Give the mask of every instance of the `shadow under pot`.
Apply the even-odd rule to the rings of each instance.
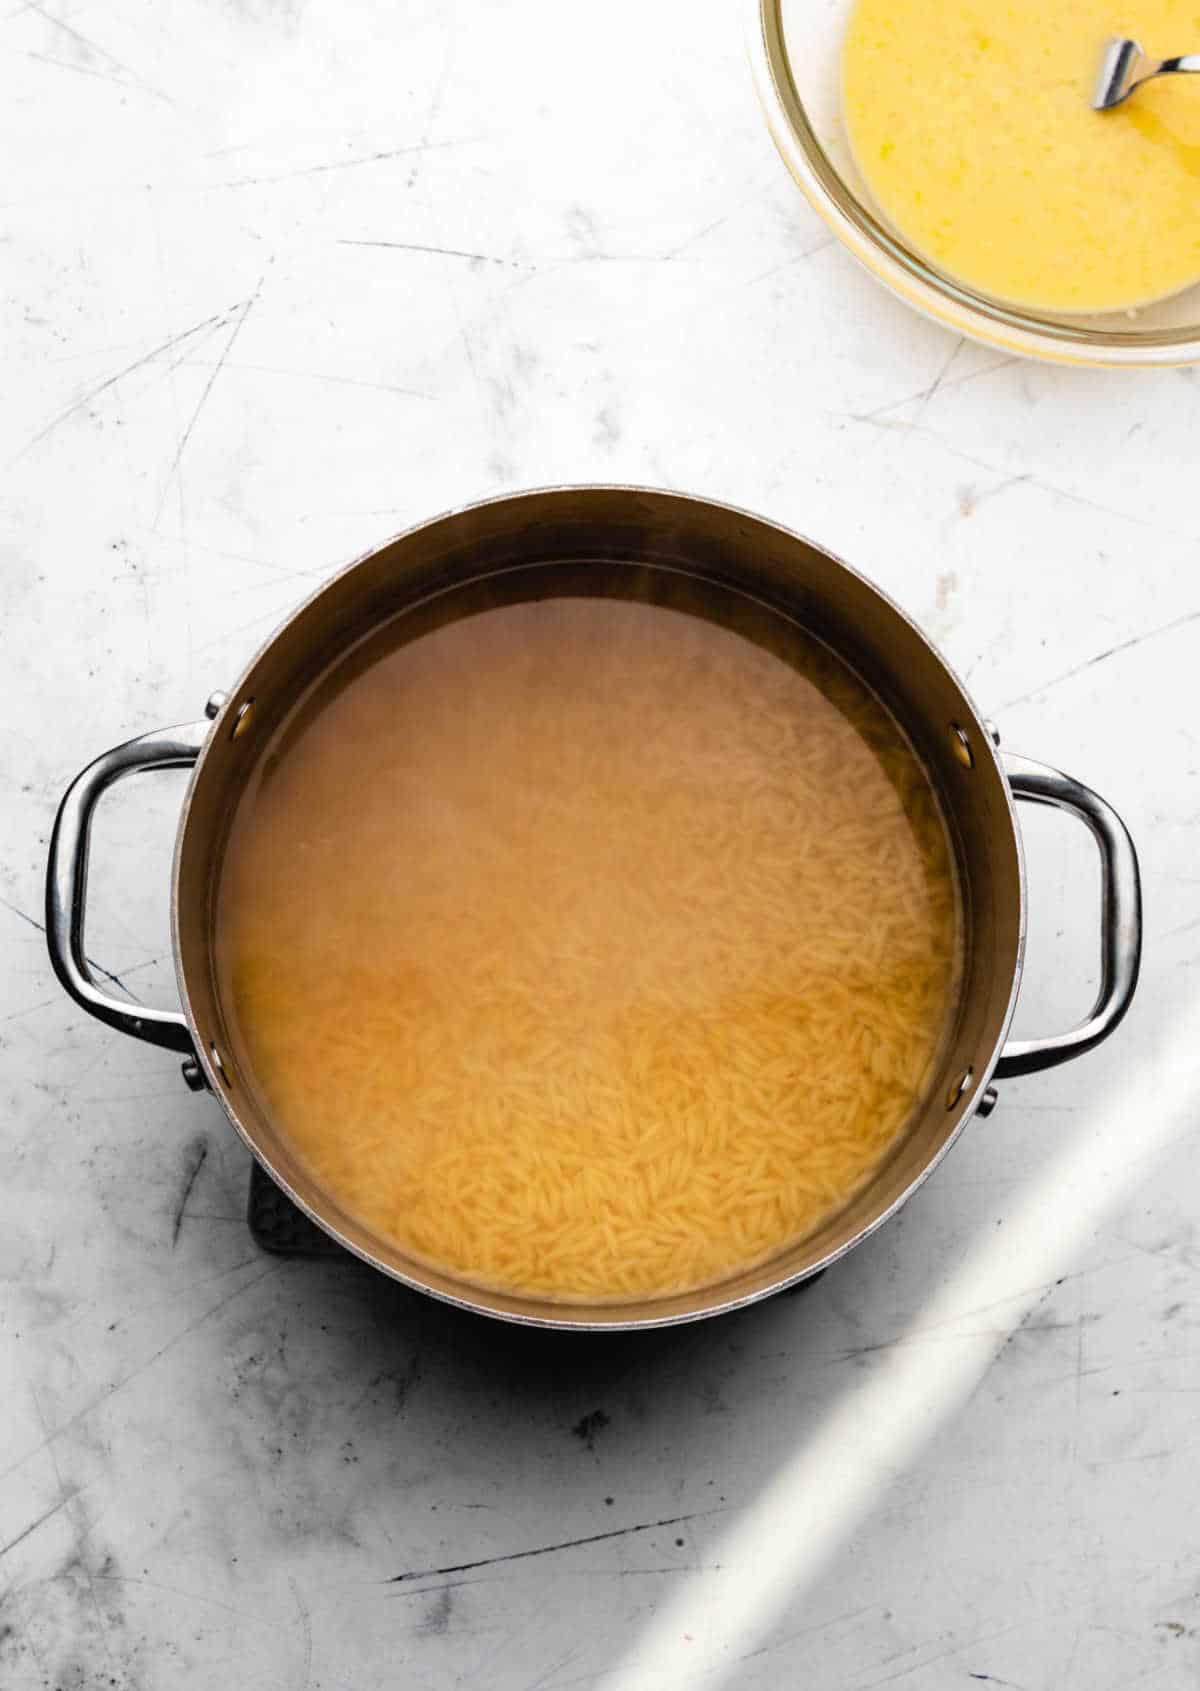
[[[202,721],[139,737],[95,760],[63,797],[50,848],[46,933],[57,976],[82,1007],[120,1031],[182,1053],[189,1085],[210,1089],[266,1173],[332,1238],[389,1276],[462,1307],[520,1322],[589,1329],[666,1325],[732,1309],[813,1277],[887,1221],[927,1177],[971,1116],[991,1110],[997,1080],[1078,1057],[1113,1032],[1135,992],[1142,936],[1138,862],[1125,826],[1102,799],[1066,774],[1004,751],[935,647],[877,587],[815,545],[741,510],[665,492],[593,486],[525,493],[464,508],[412,529],[334,576],[284,623]],[[118,1002],[93,978],[82,943],[90,818],[104,789],[131,771],[191,765],[171,885],[179,1011]],[[1009,1038],[1025,946],[1026,890],[1015,800],[1060,807],[1090,829],[1102,859],[1101,990],[1080,1026],[1039,1040]]]

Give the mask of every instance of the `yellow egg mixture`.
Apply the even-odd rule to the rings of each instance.
[[[1144,86],[1116,110],[1096,113],[1090,105],[1105,45],[1114,36],[1132,36],[1154,57],[1200,51],[1199,0],[1077,0],[857,0],[843,50],[844,111],[855,160],[881,213],[920,254],[973,288],[1020,306],[1094,314],[1143,306],[1200,280],[1200,76],[1167,76]]]

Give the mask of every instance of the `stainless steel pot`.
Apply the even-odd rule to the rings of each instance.
[[[392,1277],[463,1307],[517,1321],[576,1328],[625,1328],[673,1323],[717,1313],[770,1294],[823,1270],[887,1220],[926,1178],[973,1114],[987,1115],[996,1101],[992,1080],[1032,1072],[1080,1055],[1111,1034],[1131,1002],[1140,965],[1141,913],[1137,856],[1123,823],[1104,801],[1072,778],[1036,762],[996,750],[995,736],[939,653],[904,614],[873,585],[817,546],[740,510],[674,494],[618,487],[582,487],[527,493],[467,507],[411,530],[342,571],[298,609],[260,650],[230,692],[213,696],[203,721],[144,735],[103,755],[80,774],[62,800],[50,847],[46,924],[51,959],[63,987],[90,1013],[127,1034],[182,1053],[188,1085],[215,1093],[235,1129],[275,1181],[340,1243]],[[869,1186],[811,1236],[770,1262],[713,1288],[633,1305],[570,1306],[476,1289],[413,1262],[344,1212],[304,1169],[238,1072],[212,965],[211,935],[216,872],[234,803],[259,751],[301,688],[363,634],[416,603],[489,575],[564,561],[646,564],[708,578],[778,608],[829,643],[874,687],[912,738],[939,788],[953,833],[966,906],[966,971],[959,1022],[923,1114]],[[181,1010],[144,1009],[113,999],[88,968],[83,938],[90,821],[104,789],[134,770],[194,766],[178,830],[172,885],[172,928]],[[1059,807],[1082,820],[1098,843],[1103,870],[1100,993],[1091,1015],[1070,1031],[1041,1039],[1007,1039],[1022,972],[1026,913],[1025,875],[1014,798]]]

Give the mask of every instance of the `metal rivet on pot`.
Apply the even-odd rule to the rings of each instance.
[[[966,732],[958,723],[950,723],[950,729],[955,755],[964,766],[969,769],[974,767],[975,760],[970,741]]]
[[[223,691],[213,691],[205,704],[205,714],[208,719],[215,719],[219,714],[227,699],[227,694]]]
[[[981,1119],[985,1119],[994,1111],[999,1099],[997,1089],[993,1086],[988,1086],[982,1094],[976,1107],[976,1115]]]
[[[248,699],[237,709],[230,735],[230,740],[236,740],[249,728],[252,718],[254,707],[254,699]]]
[[[962,1075],[957,1082],[950,1087],[946,1097],[946,1106],[948,1110],[952,1110],[970,1089],[974,1079],[973,1070],[968,1068]]]
[[[222,1082],[227,1088],[231,1088],[231,1082],[223,1061],[221,1054],[215,1044],[210,1043],[209,1053],[213,1066]]]
[[[199,1063],[195,1057],[188,1057],[181,1065],[182,1076],[189,1089],[193,1091],[202,1091],[206,1089],[207,1082]]]

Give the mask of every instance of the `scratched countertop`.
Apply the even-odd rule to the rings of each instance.
[[[1033,366],[951,338],[885,295],[826,235],[777,160],[749,87],[736,9],[714,0],[569,8],[543,0],[26,1],[3,17],[5,488],[0,509],[0,1112],[4,1205],[0,1244],[0,1684],[12,1691],[373,1691],[389,1688],[945,1691],[983,1681],[1027,1691],[1168,1691],[1200,1676],[1197,1407],[1200,1397],[1200,785],[1197,402],[1192,371],[1117,376]],[[1105,1048],[1054,1073],[1010,1083],[898,1219],[810,1288],[714,1323],[601,1339],[524,1332],[444,1310],[349,1261],[264,1257],[244,1225],[248,1161],[213,1101],[185,1091],[176,1059],[92,1023],[57,990],[39,930],[46,845],[57,797],[85,761],[130,735],[191,718],[314,584],[391,533],[461,501],[523,486],[589,480],[652,483],[732,500],[812,535],[880,582],[935,638],[1011,747],[1071,770],[1116,804],[1140,845],[1146,888],[1146,962],[1135,1008]],[[87,947],[117,990],[148,1004],[173,1003],[166,881],[183,777],[127,781],[97,819]],[[1096,985],[1099,877],[1087,835],[1066,817],[1025,815],[1031,939],[1017,1027],[1045,1033],[1080,1014]]]

